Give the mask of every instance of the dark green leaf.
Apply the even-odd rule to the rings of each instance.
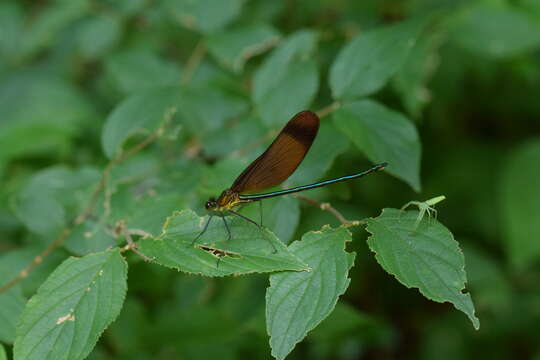
[[[142,133],[148,135],[158,129],[164,122],[170,118],[176,109],[179,99],[179,89],[175,87],[168,87],[150,90],[131,96],[119,104],[109,115],[103,128],[102,135],[102,145],[105,153],[110,159],[121,152],[121,147],[125,140],[136,133]]]
[[[451,232],[434,218],[424,216],[415,229],[415,223],[419,214],[418,211],[402,211],[395,209],[384,209],[380,217],[368,219],[367,231],[372,234],[368,239],[368,245],[375,254],[375,258],[386,271],[395,276],[397,280],[408,288],[415,287],[427,298],[439,302],[451,302],[455,308],[465,313],[472,322],[475,329],[479,329],[480,324],[478,319],[475,315],[475,310],[469,293],[463,293],[466,281],[465,262],[463,254]]]
[[[26,299],[23,297],[21,288],[18,284],[10,289],[0,294],[0,322],[3,326],[0,326],[0,341],[7,343],[13,343],[15,336],[15,327],[19,317],[26,303]],[[2,277],[2,281],[3,283],[6,279]]]
[[[325,226],[321,231],[310,232],[304,235],[301,241],[295,241],[288,247],[292,252],[310,266],[311,272],[282,272],[270,275],[270,286],[267,290],[266,299],[266,308],[267,330],[270,337],[270,343],[272,350],[272,355],[278,359],[284,359],[305,336],[332,312],[340,295],[344,293],[349,284],[348,272],[353,265],[355,254],[345,252],[345,242],[352,240],[349,231],[344,228],[333,229]]]
[[[264,52],[273,46],[279,41],[280,37],[279,33],[273,28],[266,24],[256,24],[232,29],[210,35],[207,42],[211,54],[222,64],[233,71],[238,73],[242,71],[245,63],[252,57]]]
[[[127,265],[117,249],[85,256],[81,258],[70,258],[58,267],[38,290],[37,294],[32,297],[25,308],[18,324],[14,348],[14,360],[51,359],[84,359],[91,351],[102,332],[117,316],[121,309],[126,291]]]
[[[540,259],[540,224],[538,220],[540,215],[540,188],[537,183],[540,178],[540,140],[534,140],[520,146],[513,151],[503,168],[500,189],[500,203],[502,215],[501,221],[504,239],[510,261],[516,267],[523,268]]]
[[[281,126],[287,122],[295,113],[308,107],[316,94],[319,85],[317,66],[314,60],[310,58],[315,49],[317,34],[312,31],[305,30],[294,33],[275,49],[258,70],[255,74],[254,79],[253,99],[257,107],[259,115],[267,125],[276,125]]]
[[[374,93],[383,87],[391,76],[395,74],[406,59],[426,21],[425,19],[412,19],[398,24],[361,33],[341,50],[331,67],[329,81],[333,97],[337,99],[347,99],[356,98]]]
[[[189,209],[172,214],[165,222],[161,236],[154,238],[147,238],[139,241],[140,251],[159,264],[177,269],[184,272],[213,276],[235,275],[289,270],[294,271],[309,271],[309,267],[294,255],[267,229],[262,230],[242,219],[234,217],[225,217],[233,237],[228,241],[228,234],[222,219],[215,217],[205,233],[193,244],[194,239],[200,234],[209,217],[199,217]]]
[[[362,152],[373,162],[380,162],[387,161],[390,165],[384,170],[405,181],[416,191],[420,191],[420,166],[421,146],[416,128],[406,117],[399,113],[391,110],[371,100],[363,100],[346,104],[334,112],[334,122],[337,128],[344,132]]]

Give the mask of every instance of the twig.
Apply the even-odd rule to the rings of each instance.
[[[318,111],[317,110],[317,115],[321,118],[326,116],[327,115],[336,110],[341,106],[341,104],[337,102],[335,102],[331,104]]]
[[[76,217],[72,223],[62,230],[61,234],[33,259],[31,263],[18,273],[16,277],[4,285],[0,287],[0,294],[6,291],[28,276],[30,272],[42,262],[44,258],[57,248],[61,246],[70,233],[74,226],[79,225],[91,216],[100,194],[105,187],[112,168],[120,163],[132,155],[142,150],[156,139],[163,133],[163,129],[167,124],[172,115],[168,114],[162,126],[154,133],[149,136],[144,140],[127,151],[122,153],[108,163],[104,170],[96,188],[94,191],[88,204],[80,215]],[[139,254],[146,258],[143,254]]]
[[[315,206],[319,207],[321,210],[330,212],[332,214],[340,221],[343,226],[347,227],[363,225],[367,222],[360,220],[353,220],[351,221],[346,219],[339,211],[332,207],[330,203],[326,202],[325,203],[321,203],[317,201],[299,194],[295,195],[295,197],[308,203]]]
[[[141,257],[144,261],[149,262],[152,260],[138,250],[138,246],[132,239],[130,235],[135,234],[129,230],[126,226],[124,221],[122,220],[117,223],[117,225],[121,230],[121,232],[125,238],[127,242],[127,245],[122,248],[121,251],[125,251],[130,250],[132,251]]]
[[[181,83],[183,85],[189,83],[195,71],[201,62],[204,57],[206,53],[206,47],[201,39],[195,47],[192,53],[188,59],[186,63],[186,67],[183,73],[182,72]]]
[[[71,229],[67,228],[62,231],[59,237],[49,244],[45,249],[35,256],[31,263],[18,273],[17,276],[7,283],[0,287],[0,294],[6,291],[15,285],[20,281],[28,276],[30,272],[42,262],[45,257],[58,247],[60,246],[70,233]]]

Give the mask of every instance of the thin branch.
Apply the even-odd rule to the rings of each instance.
[[[44,258],[61,245],[70,233],[71,229],[67,228],[62,231],[59,237],[49,244],[45,249],[35,256],[31,263],[19,272],[17,276],[7,283],[0,287],[0,294],[8,290],[15,285],[20,281],[28,276],[30,272],[42,262]]]
[[[341,104],[339,102],[335,102],[331,104],[316,112],[319,117],[321,118],[326,116],[332,112],[340,108]]]
[[[321,210],[330,212],[332,214],[338,219],[343,226],[347,227],[364,225],[367,222],[360,220],[353,220],[351,221],[346,219],[339,211],[332,207],[330,203],[326,202],[327,203],[321,203],[317,201],[299,194],[295,195],[295,197],[308,203],[315,206],[319,207]]]
[[[108,163],[104,170],[96,188],[93,193],[89,202],[81,214],[75,218],[72,224],[63,229],[60,235],[33,259],[31,263],[18,273],[16,277],[4,285],[0,287],[0,294],[6,291],[28,276],[30,272],[42,262],[44,258],[57,248],[61,246],[71,232],[74,226],[81,224],[91,216],[101,193],[105,187],[112,168],[134,154],[140,151],[157,139],[163,132],[163,128],[167,125],[168,121],[172,116],[169,113],[162,126],[154,133],[149,136],[140,143],[134,146],[130,149],[122,153]],[[148,258],[141,254],[139,253],[144,258]],[[138,253],[135,249],[132,250]]]
[[[195,47],[192,53],[186,63],[186,67],[183,73],[182,72],[181,83],[183,85],[189,83],[194,73],[198,67],[204,57],[206,53],[206,47],[203,41],[204,40],[200,40]]]
[[[130,235],[135,234],[129,230],[126,226],[124,221],[122,220],[118,222],[117,226],[120,227],[121,231],[127,242],[127,245],[121,249],[122,253],[124,251],[130,250],[132,251],[141,257],[144,261],[149,262],[152,260],[138,250],[138,246],[132,239]]]

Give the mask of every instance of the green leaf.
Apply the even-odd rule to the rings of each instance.
[[[15,336],[15,327],[19,317],[26,303],[26,299],[23,297],[21,287],[17,284],[10,289],[0,294],[0,322],[3,326],[0,326],[0,341],[7,343],[13,343]],[[8,279],[3,278],[1,286]]]
[[[122,31],[122,27],[119,18],[108,15],[100,15],[88,19],[82,24],[78,30],[78,39],[80,51],[85,58],[90,59],[96,59],[110,51],[120,38]]]
[[[451,40],[470,51],[478,54],[498,58],[510,57],[536,49],[540,46],[540,23],[533,18],[527,13],[511,7],[497,7],[493,5],[481,4],[464,10],[457,16],[452,25],[450,32]]]
[[[193,245],[193,240],[200,234],[209,217],[199,217],[189,209],[174,213],[167,219],[163,227],[162,234],[156,238],[146,238],[139,242],[139,250],[159,264],[185,272],[211,276],[235,275],[289,270],[294,271],[309,271],[309,267],[294,255],[267,229],[261,230],[243,219],[226,217],[232,236],[230,241],[223,221],[216,215],[205,233]],[[209,249],[215,249],[217,253],[212,253]]]
[[[319,83],[316,62],[310,57],[316,48],[317,33],[307,30],[301,30],[289,36],[265,61],[255,74],[254,79],[253,98],[260,116],[267,125],[277,125],[281,126],[299,111],[307,108],[312,101],[317,91]]]
[[[116,86],[122,93],[127,94],[160,87],[171,86],[178,84],[180,77],[180,69],[178,65],[159,56],[155,52],[135,49],[137,50],[129,50],[117,53],[105,59],[106,72]]]
[[[24,32],[24,15],[21,3],[15,2],[9,2],[5,1],[0,4],[0,17],[1,31],[3,35],[0,39],[0,70],[4,62],[9,63],[15,63],[21,49],[19,45]]]
[[[43,246],[32,245],[20,248],[3,253],[0,257],[0,274],[2,274],[1,285],[13,279],[35,259],[43,250]],[[62,261],[66,258],[67,254],[61,250],[57,250],[42,258],[40,263],[25,277],[19,283],[23,292],[23,296],[30,296],[34,294],[38,288]],[[38,239],[42,241],[47,240],[47,245],[54,239],[43,239],[33,236],[29,236],[30,241],[35,243]]]
[[[71,139],[81,131],[84,123],[94,119],[95,111],[91,104],[76,87],[66,81],[44,71],[26,70],[27,71],[16,72],[3,77],[0,83],[0,106],[2,118],[0,122],[0,162],[18,156],[36,154],[42,157],[46,154],[65,150],[70,144]]]
[[[270,343],[272,350],[272,355],[278,359],[284,359],[305,336],[332,312],[340,295],[344,293],[349,284],[348,272],[353,265],[355,254],[345,252],[345,243],[351,240],[350,232],[344,228],[333,229],[326,226],[320,231],[310,232],[304,235],[301,241],[295,241],[288,247],[293,253],[308,264],[312,270],[308,272],[282,272],[270,275],[270,286],[267,290],[266,299],[266,309],[267,331],[270,336]]]
[[[245,63],[252,57],[262,53],[275,45],[280,39],[279,33],[273,28],[266,24],[255,24],[236,28],[216,33],[209,36],[207,40],[207,44],[210,52],[222,65],[237,73],[242,72]]]
[[[387,161],[389,164],[386,171],[408,183],[416,191],[420,191],[420,166],[421,146],[416,128],[406,117],[399,113],[388,109],[382,105],[371,100],[362,100],[346,104],[334,112],[334,122],[337,128],[347,135],[360,150],[373,162],[380,162]]]
[[[4,346],[0,343],[0,360],[6,360],[8,359],[6,354]]]
[[[14,360],[44,359],[48,358],[73,360],[85,358],[91,351],[104,329],[116,318],[122,307],[126,291],[127,265],[117,249],[85,256],[81,258],[70,258],[62,263],[49,277],[30,300],[25,308],[18,324],[14,348]]]
[[[121,152],[122,144],[131,136],[136,133],[142,133],[149,134],[153,132],[162,125],[175,110],[179,100],[179,89],[175,87],[168,87],[164,88],[155,89],[133,95],[122,102],[110,113],[103,128],[102,135],[102,146],[106,155],[111,158]]]
[[[502,214],[501,223],[508,255],[511,262],[516,268],[524,268],[531,265],[540,258],[540,224],[538,220],[540,215],[540,188],[537,183],[540,176],[540,140],[535,139],[516,148],[511,154],[502,170],[500,188],[499,186],[500,206]]]
[[[234,94],[215,87],[202,87],[200,88],[183,88],[180,95],[178,112],[183,121],[191,132],[200,133],[209,130],[215,130],[221,128],[225,122],[242,114],[248,109],[248,104],[244,98]]]
[[[310,150],[298,168],[287,181],[287,184],[298,185],[302,185],[315,182],[323,176],[331,167],[336,157],[346,151],[349,143],[348,138],[338,131],[332,122],[322,120],[319,130]]]
[[[30,57],[53,44],[58,38],[58,34],[74,22],[84,16],[91,6],[89,1],[83,0],[76,0],[74,1],[56,1],[37,13],[36,18],[28,22],[28,26],[20,45],[21,56]]]
[[[73,254],[80,255],[84,255],[100,251],[103,251],[116,245],[117,244],[116,240],[112,237],[110,230],[105,228],[105,224],[103,222],[92,219],[88,219],[81,224],[77,224],[71,231],[64,243],[63,246]]]
[[[440,36],[430,34],[419,38],[406,60],[396,75],[393,80],[393,85],[399,95],[404,106],[411,117],[416,118],[420,117],[422,109],[428,104],[431,99],[431,93],[427,86],[428,81],[437,68],[439,61],[437,52],[440,42]]]
[[[186,27],[192,29],[196,29],[202,32],[217,32],[233,21],[241,12],[244,0],[199,0],[195,1],[189,0],[169,0],[168,5],[173,15]]]
[[[30,231],[44,235],[56,234],[60,229],[66,225],[66,212],[77,212],[86,190],[98,180],[99,176],[95,169],[87,168],[73,170],[60,166],[45,169],[34,174],[13,200],[14,211],[17,216],[27,227]]]
[[[286,244],[290,243],[298,225],[300,217],[300,207],[297,199],[290,196],[283,196],[264,200],[261,202],[262,206],[263,221],[263,225],[271,229],[280,240]],[[257,221],[258,223],[260,216],[260,204],[256,204],[254,203],[242,209],[241,213],[246,216]]]
[[[478,319],[475,315],[475,311],[470,294],[461,292],[465,289],[466,277],[464,256],[451,232],[434,218],[423,217],[415,230],[415,223],[419,214],[418,211],[402,211],[395,209],[384,209],[380,217],[368,219],[367,231],[372,234],[368,239],[368,245],[375,254],[375,258],[386,271],[395,276],[397,280],[408,288],[415,287],[427,298],[439,302],[451,302],[455,308],[465,313],[471,321],[475,329],[479,329],[480,324]]]
[[[386,83],[399,69],[406,59],[427,19],[412,19],[392,26],[367,31],[361,33],[341,50],[331,67],[329,81],[333,97],[337,99],[347,99],[356,98],[374,93],[383,87]]]

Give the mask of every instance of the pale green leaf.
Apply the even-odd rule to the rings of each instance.
[[[420,191],[420,167],[421,145],[417,131],[413,123],[400,113],[388,109],[382,105],[372,100],[362,100],[346,104],[334,112],[334,122],[337,128],[347,135],[358,148],[373,162],[388,162],[389,164],[385,171],[405,181],[416,191]]]
[[[260,116],[267,125],[283,125],[296,113],[307,108],[315,95],[319,85],[317,66],[314,60],[309,57],[315,49],[317,35],[314,31],[302,30],[291,35],[275,49],[256,72],[254,78],[253,98]]]
[[[499,191],[501,215],[501,225],[508,256],[512,264],[520,269],[537,262],[540,258],[540,206],[540,188],[537,183],[540,178],[540,140],[536,139],[517,147],[511,154],[503,167]]]
[[[540,23],[527,13],[511,7],[500,7],[483,3],[476,6],[464,9],[455,19],[450,30],[450,38],[456,43],[472,52],[488,56],[500,58],[513,56],[540,48]]]
[[[418,211],[402,211],[395,209],[384,209],[380,217],[368,219],[367,231],[372,234],[368,239],[368,245],[375,254],[375,258],[386,271],[395,276],[397,280],[408,288],[415,287],[427,298],[439,302],[451,302],[455,308],[465,313],[471,321],[475,329],[479,329],[480,324],[478,319],[475,315],[475,309],[469,293],[464,293],[466,278],[464,256],[458,244],[454,239],[452,233],[435,219],[427,216],[423,217],[415,229],[415,223],[419,214]]]
[[[26,299],[23,297],[21,287],[17,284],[7,291],[0,293],[0,325],[0,341],[7,343],[13,343],[15,336],[15,330],[18,319],[26,303]],[[2,284],[8,279],[2,278]]]
[[[84,359],[91,351],[104,329],[116,318],[122,307],[126,291],[127,265],[117,249],[85,256],[81,258],[70,258],[62,263],[49,277],[38,290],[37,294],[32,297],[25,308],[18,324],[14,348],[14,360],[48,359],[63,360]]]
[[[305,336],[332,312],[340,295],[344,293],[349,284],[348,272],[353,265],[355,254],[345,252],[345,242],[352,240],[349,231],[344,228],[333,229],[325,226],[321,231],[310,232],[304,235],[301,241],[295,241],[288,247],[292,252],[310,266],[311,272],[282,272],[270,275],[270,286],[267,290],[266,297],[266,311],[267,331],[270,336],[270,343],[273,356],[278,359],[284,359]]]
[[[142,133],[148,135],[157,129],[175,110],[179,100],[179,89],[175,87],[165,87],[151,90],[133,95],[129,97],[118,105],[109,115],[103,128],[102,135],[102,144],[105,154],[111,159],[120,152],[122,145],[126,139],[136,133]]]
[[[227,231],[223,221],[219,216],[215,216],[204,234],[193,243],[194,239],[200,234],[209,217],[199,217],[189,209],[172,214],[165,223],[162,234],[156,238],[146,238],[139,242],[139,250],[159,264],[185,272],[213,276],[234,275],[288,270],[297,271],[308,271],[309,267],[294,255],[267,229],[262,230],[243,219],[235,217],[225,217],[233,237],[229,240]]]
[[[6,360],[8,359],[3,345],[0,342],[0,360]]]
[[[202,32],[215,32],[223,28],[235,19],[241,12],[244,0],[173,0],[169,0],[168,5],[171,10],[173,15],[186,27],[192,29],[196,29]]]
[[[390,26],[362,32],[341,50],[331,67],[329,81],[333,97],[337,99],[347,99],[356,98],[374,93],[383,87],[389,79],[395,74],[406,59],[426,21],[425,19],[413,19]]]
[[[266,24],[255,24],[236,28],[216,33],[209,36],[207,42],[210,53],[223,65],[233,71],[238,73],[242,71],[245,63],[252,57],[264,52],[276,44],[280,39],[279,33],[273,28]]]

